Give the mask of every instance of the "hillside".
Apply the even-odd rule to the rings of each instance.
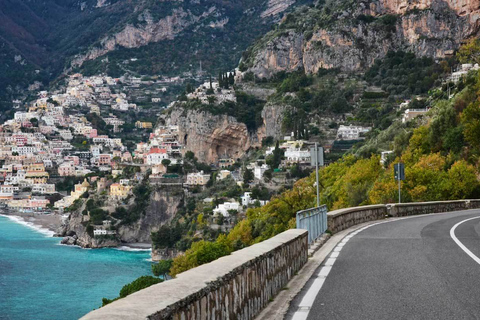
[[[480,125],[479,98],[480,72],[476,70],[470,72],[454,85],[437,87],[429,91],[427,104],[430,110],[426,115],[404,123],[397,118],[386,129],[373,132],[360,148],[326,167],[320,169],[320,202],[332,210],[354,206],[398,202],[398,183],[394,180],[393,165],[401,161],[405,164],[405,179],[402,183],[402,202],[415,202],[478,198],[480,194],[479,168],[480,142]],[[264,240],[295,226],[295,215],[297,211],[303,210],[314,206],[316,194],[314,184],[316,175],[312,173],[309,177],[297,181],[293,188],[271,199],[270,203],[260,208],[248,209],[246,218],[238,223],[227,235],[221,235],[214,243],[202,241],[195,243],[185,254],[175,259],[171,271],[173,275],[218,258],[231,252]],[[461,51],[460,57],[463,62],[479,62],[480,43],[477,41],[466,46],[468,50]],[[395,152],[382,165],[377,150],[383,145]]]
[[[258,78],[269,77],[280,71],[289,72],[302,69],[308,74],[316,73],[321,69],[338,69],[349,72],[362,71],[371,66],[376,59],[385,57],[388,51],[400,51],[411,52],[419,57],[444,58],[453,54],[464,40],[478,34],[478,1],[401,1],[381,0],[357,1],[339,1],[321,0],[316,6],[304,7],[288,15],[278,27],[259,40],[244,53],[240,69],[252,71]]]
[[[0,94],[4,103],[12,98],[25,87],[24,82],[30,83],[35,80],[42,80],[45,84],[59,75],[63,70],[80,71],[86,74],[96,74],[104,72],[117,77],[127,72],[139,75],[169,74],[176,75],[188,71],[206,70],[212,72],[222,69],[231,69],[237,64],[241,53],[257,37],[269,30],[271,24],[279,19],[289,7],[310,1],[305,0],[224,1],[212,0],[163,1],[93,0],[84,1],[72,0],[65,1],[53,0],[39,1],[8,0],[0,2],[0,43],[9,50],[8,55],[2,53],[0,72]],[[20,81],[9,74],[9,65],[15,62],[16,70],[26,69],[18,66],[20,60],[46,75],[40,79],[27,71]],[[14,89],[19,84],[18,90],[7,90],[8,85]]]

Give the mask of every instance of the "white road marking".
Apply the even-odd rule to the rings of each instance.
[[[332,257],[330,258],[326,261],[325,266],[332,266],[334,263],[336,259],[337,258],[332,258]]]
[[[327,259],[324,265],[316,275],[316,279],[315,279],[302,299],[299,305],[292,318],[292,320],[306,320],[317,296],[321,289],[336,260],[346,243],[354,236],[360,232],[368,228],[389,221],[383,221],[376,223],[372,224],[359,229],[345,237],[333,250],[330,255],[329,259]],[[311,276],[315,278],[315,275]]]
[[[480,258],[478,257],[474,254],[464,245],[459,240],[455,235],[455,229],[460,225],[465,222],[475,219],[479,219],[480,217],[475,217],[467,219],[466,219],[456,224],[451,228],[450,233],[451,238],[452,238],[459,247],[477,263],[480,264]]]

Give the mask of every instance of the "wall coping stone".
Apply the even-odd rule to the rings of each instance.
[[[334,218],[348,213],[355,212],[370,210],[375,209],[379,209],[386,208],[386,204],[380,204],[376,205],[369,205],[354,207],[347,208],[334,210],[327,213],[327,216],[330,217]]]
[[[159,313],[179,305],[187,304],[198,300],[195,296],[205,290],[207,292],[216,287],[220,287],[224,281],[230,279],[257,260],[269,255],[272,251],[297,240],[303,237],[307,238],[307,231],[302,229],[290,229],[272,238],[251,246],[234,252],[230,255],[222,257],[214,261],[178,274],[176,278],[154,285],[111,303],[99,309],[93,311],[81,318],[82,320],[99,319],[106,320],[146,319]]]

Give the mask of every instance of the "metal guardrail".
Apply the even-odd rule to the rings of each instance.
[[[308,232],[308,241],[310,245],[327,230],[327,207],[324,205],[322,206],[308,209],[297,212],[296,217],[296,229],[306,229]]]

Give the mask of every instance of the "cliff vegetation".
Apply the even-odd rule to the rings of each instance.
[[[398,121],[384,131],[374,132],[361,148],[320,170],[320,202],[331,210],[353,206],[394,202],[398,201],[397,183],[393,177],[393,163],[404,162],[406,179],[402,184],[403,201],[410,202],[476,198],[480,196],[479,168],[480,142],[480,73],[474,70],[452,87],[443,86],[430,91],[428,102],[431,109],[426,116],[404,124]],[[272,198],[271,202],[263,207],[248,210],[246,218],[238,223],[228,234],[219,236],[213,243],[203,241],[196,243],[183,255],[175,258],[170,274],[174,275],[244,247],[271,237],[289,228],[295,227],[295,212],[314,206],[315,202],[314,174],[306,178],[299,180],[292,189]],[[373,148],[385,142],[396,152],[383,166],[378,155],[366,152],[358,152],[362,147]],[[480,51],[477,45],[470,43],[471,48],[460,53],[474,59]]]

